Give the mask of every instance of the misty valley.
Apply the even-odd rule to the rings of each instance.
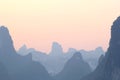
[[[14,47],[14,43],[7,27],[3,26],[0,27],[0,80],[120,80],[120,17],[118,17],[113,23],[113,24],[111,27],[111,38],[109,44],[108,50],[106,51],[103,50],[102,47],[98,47],[94,50],[88,51],[81,49],[83,50],[77,50],[73,48],[68,48],[70,49],[66,52],[64,52],[62,47],[59,43],[55,42],[53,42],[51,49],[51,50],[49,53],[49,54],[39,51],[38,51],[33,48],[27,48],[26,44],[25,46],[24,44],[17,52]]]

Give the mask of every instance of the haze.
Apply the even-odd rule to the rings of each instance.
[[[119,7],[120,1],[118,0],[1,0],[0,3],[0,25],[4,25],[8,27],[13,38],[15,43],[14,44],[17,50],[20,47],[24,44],[25,44],[29,47],[34,47],[35,49],[48,52],[50,49],[52,42],[53,42],[55,41],[61,43],[65,51],[70,47],[72,47],[78,49],[85,49],[90,50],[95,48],[99,46],[101,46],[106,50],[108,46],[110,35],[110,28],[111,24],[116,18],[116,17],[120,16],[120,5]]]

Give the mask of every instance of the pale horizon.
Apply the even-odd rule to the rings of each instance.
[[[78,50],[83,49],[88,50],[92,50],[99,46],[103,47],[104,50],[107,50],[109,44],[110,34],[110,29],[114,20],[119,16],[120,16],[120,6],[119,8],[120,1],[118,0],[91,0],[93,1],[85,0],[3,0],[1,1],[0,2],[0,25],[4,25],[8,28],[13,39],[16,50],[18,50],[22,45],[26,44],[28,48],[34,48],[37,50],[45,52],[50,52],[51,48],[53,42],[57,42],[62,45],[62,46],[65,52],[69,49],[67,48],[74,48]]]

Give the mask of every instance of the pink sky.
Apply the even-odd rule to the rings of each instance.
[[[120,15],[120,0],[1,0],[0,3],[0,25],[4,25],[8,27],[14,41],[14,44],[17,50],[20,47],[24,44],[26,44],[29,48],[31,47],[41,51],[49,52],[53,41],[55,41],[60,43],[63,47],[65,51],[69,48],[72,47],[78,49],[83,49],[90,50],[94,49],[99,46],[102,46],[105,50],[107,49],[110,36],[110,25],[111,27],[113,21]]]

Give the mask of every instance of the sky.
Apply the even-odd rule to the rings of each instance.
[[[34,48],[37,50],[45,52],[49,52],[51,48],[51,46],[53,42],[57,42],[61,44],[65,52],[66,50],[67,52],[68,48],[75,48],[78,50],[83,49],[88,50],[92,50],[99,46],[103,47],[104,50],[107,50],[109,44],[110,34],[110,29],[113,22],[119,15],[120,17],[120,0],[0,0],[0,25],[3,25],[7,27],[10,31],[10,33],[14,41],[14,44],[17,51],[23,44],[25,44],[30,48]]]

